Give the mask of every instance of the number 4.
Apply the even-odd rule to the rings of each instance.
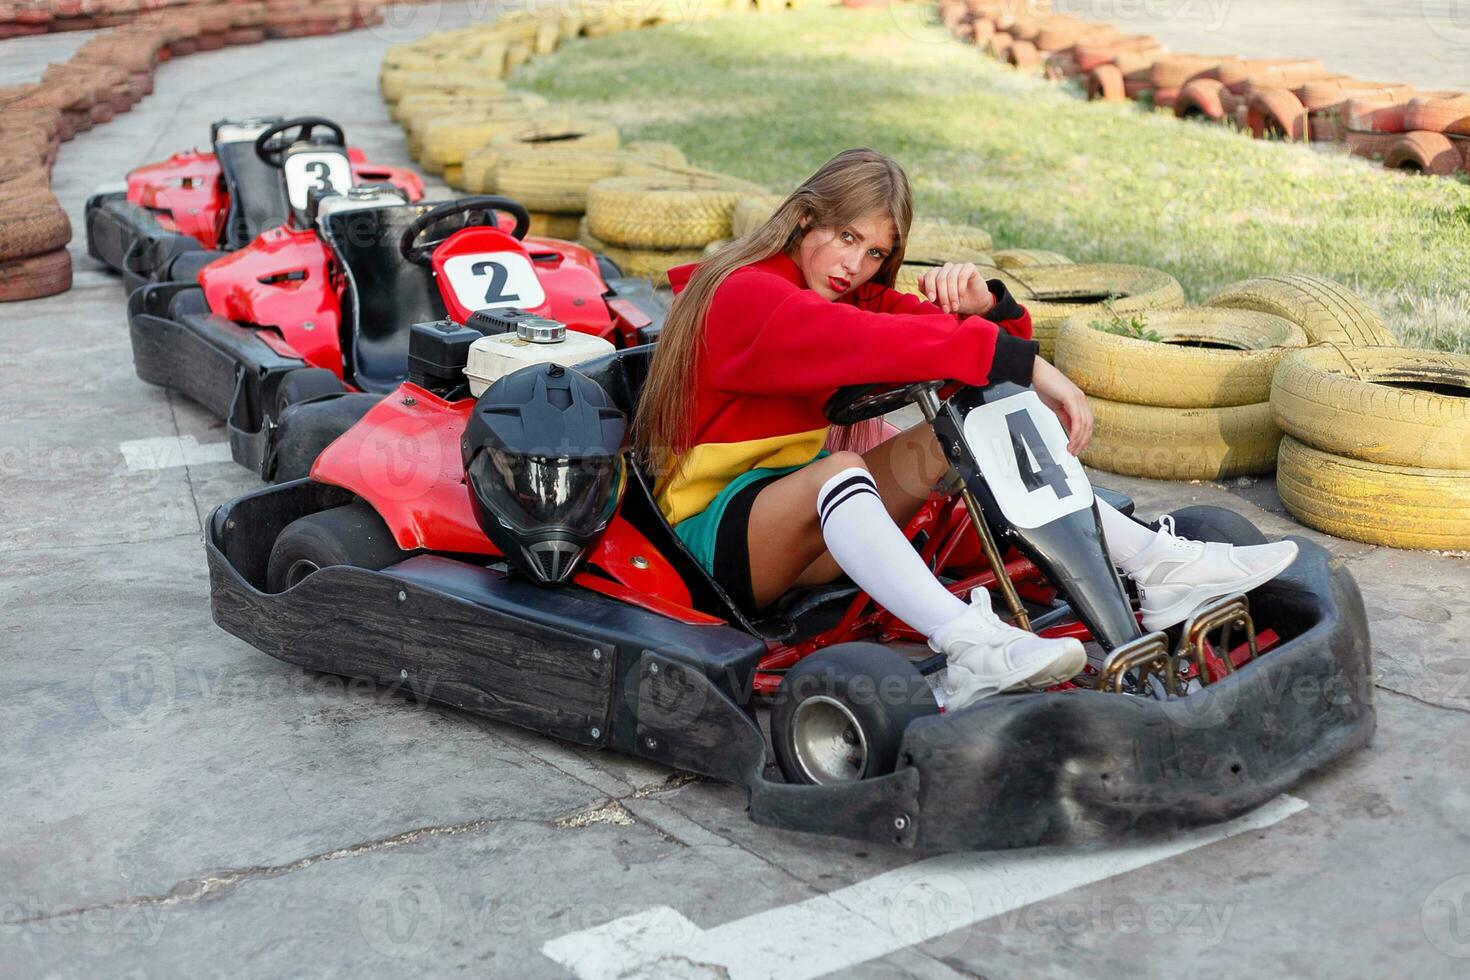
[[[1063,468],[1055,462],[1030,413],[1026,409],[1006,414],[1006,421],[1016,459],[1018,473],[1028,492],[1034,492],[1049,485],[1059,500],[1072,495]],[[1036,465],[1032,467],[1032,458]]]

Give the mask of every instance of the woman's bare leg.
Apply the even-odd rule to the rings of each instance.
[[[753,594],[757,605],[769,604],[795,585],[819,584],[836,578],[842,572],[826,550],[816,508],[817,491],[835,474],[854,467],[869,470],[887,511],[897,525],[903,527],[915,514],[948,467],[928,424],[923,422],[880,444],[862,457],[850,452],[836,452],[770,484],[759,493],[752,507],[748,527],[748,548]]]

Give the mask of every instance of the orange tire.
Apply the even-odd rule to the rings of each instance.
[[[1470,135],[1470,96],[1465,96],[1457,99],[1411,98],[1405,112],[1404,127],[1407,132],[1423,131],[1465,136]]]
[[[1089,100],[1112,102],[1126,101],[1127,97],[1123,75],[1115,65],[1106,64],[1093,69],[1087,76],[1087,93]]]
[[[1007,53],[1007,61],[1017,69],[1023,71],[1030,71],[1035,69],[1040,65],[1041,59],[1039,51],[1031,41],[1019,41],[1014,42]]]
[[[1186,84],[1180,91],[1174,105],[1175,115],[1180,118],[1205,118],[1216,121],[1223,119],[1227,113],[1222,101],[1222,95],[1227,94],[1224,84],[1218,80],[1196,77]]]
[[[1344,141],[1350,153],[1371,160],[1382,161],[1398,138],[1399,134],[1370,131],[1364,131],[1349,129],[1344,135]]]
[[[1383,163],[1386,168],[1443,176],[1449,176],[1466,169],[1464,155],[1445,133],[1417,131],[1403,134],[1396,138],[1385,153]]]
[[[1284,89],[1265,89],[1254,94],[1247,105],[1246,126],[1256,139],[1280,137],[1290,141],[1303,141],[1307,135],[1307,116],[1305,108],[1292,92]]]

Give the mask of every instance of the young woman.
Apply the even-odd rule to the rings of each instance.
[[[920,287],[929,301],[892,290],[913,213],[907,177],[896,161],[863,147],[837,154],[793,192],[762,227],[695,266],[678,267],[668,274],[676,292],[638,407],[634,446],[656,470],[658,502],[675,531],[733,599],[749,613],[768,606],[792,587],[826,583],[842,573],[948,657],[944,686],[950,708],[1005,690],[1043,688],[1075,676],[1086,662],[1076,639],[1045,639],[1005,623],[992,611],[987,590],[974,590],[967,605],[937,581],[901,531],[949,469],[927,424],[916,425],[865,453],[821,451],[829,431],[823,405],[838,388],[852,384],[951,379],[975,385],[1005,380],[1031,385],[1068,431],[1070,452],[1079,453],[1091,437],[1092,417],[1084,394],[1036,352],[1028,314],[999,280],[986,281],[971,263],[949,264],[923,274]],[[1098,501],[1107,545],[1120,569],[1138,583],[1145,628],[1153,630],[1182,621],[1203,602],[1262,584],[1293,562],[1297,549],[1290,541],[1247,548],[1194,542],[1176,536],[1167,516],[1156,533]]]

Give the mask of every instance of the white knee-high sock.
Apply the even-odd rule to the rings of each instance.
[[[831,477],[818,492],[818,514],[827,548],[843,571],[867,594],[909,626],[929,638],[942,625],[963,614],[968,606],[939,583],[887,512],[869,472],[854,466]]]
[[[1096,499],[1106,545],[1113,562],[1126,570],[1130,560],[1143,552],[1158,537],[1156,532],[1124,515],[1098,497]]]

